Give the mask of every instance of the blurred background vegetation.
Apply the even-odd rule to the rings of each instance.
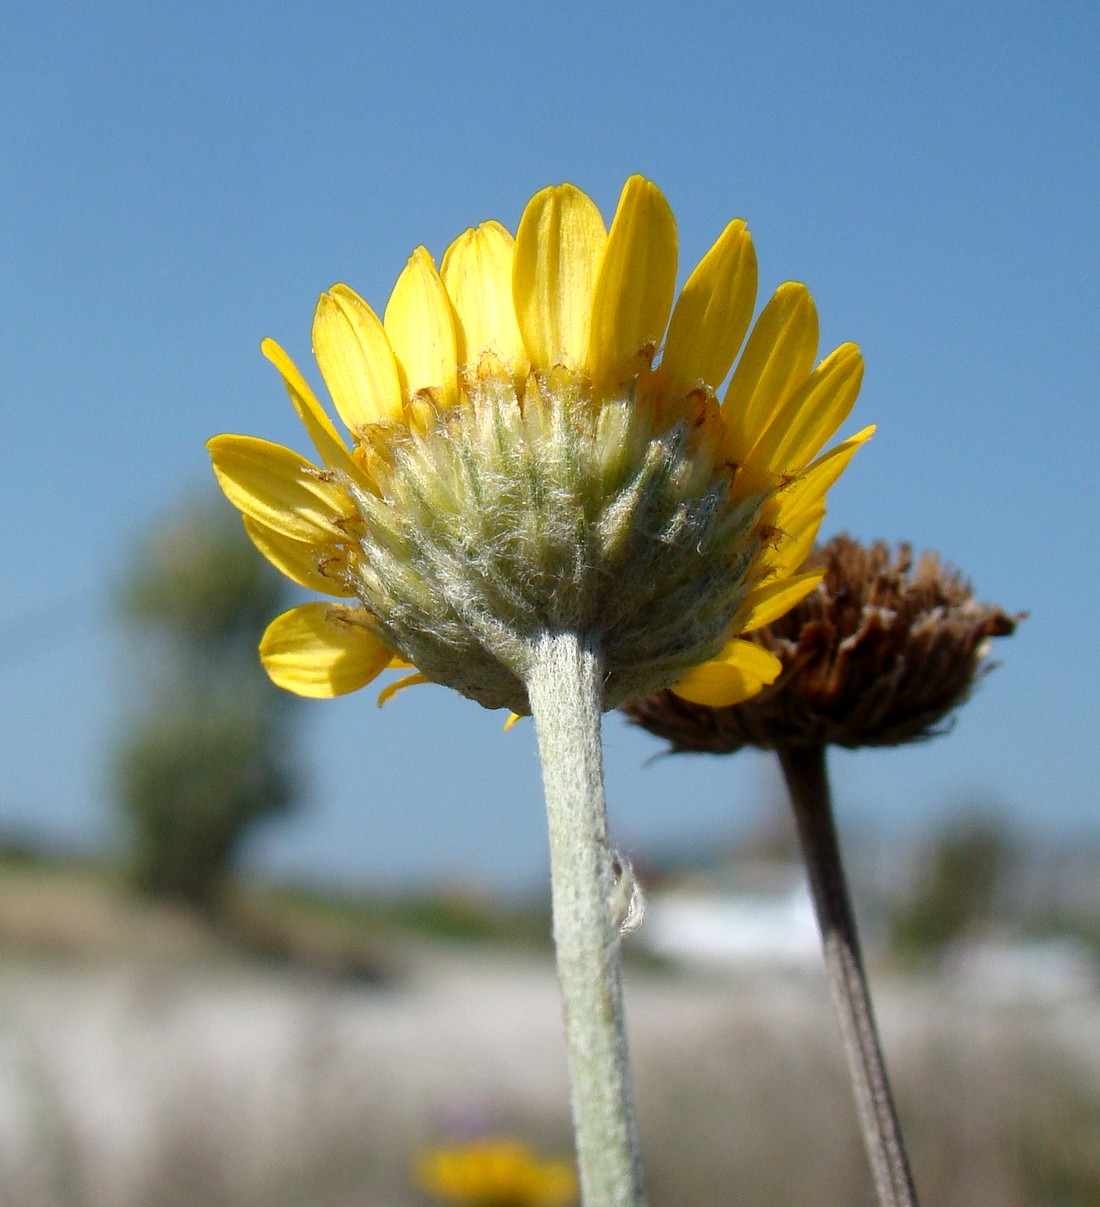
[[[129,829],[134,880],[145,892],[209,910],[217,906],[249,827],[290,810],[298,798],[296,723],[299,700],[271,685],[257,658],[256,646],[267,622],[286,608],[291,584],[256,553],[235,513],[219,499],[195,496],[144,536],[120,591],[120,612],[130,632],[129,651],[135,680],[128,693],[128,710],[115,760],[118,800]]]
[[[109,762],[126,841],[116,860],[63,859],[14,834],[0,842],[0,1203],[18,1207],[428,1207],[412,1173],[426,1147],[504,1135],[550,1156],[569,1153],[568,1098],[545,893],[504,900],[474,884],[400,895],[258,880],[241,872],[239,857],[252,832],[288,814],[302,798],[300,702],[270,686],[255,654],[264,625],[289,603],[286,583],[254,552],[233,512],[218,497],[191,496],[145,534],[118,585],[124,704]],[[883,847],[845,836],[889,1058],[893,1062],[923,1201],[929,1207],[1091,1207],[1100,1201],[1100,856],[1088,849],[1040,849],[1017,838],[995,809],[980,801],[916,843]],[[628,996],[652,1207],[868,1203],[870,1190],[817,951],[800,964],[782,955],[699,960],[698,950],[654,947],[644,926],[628,947]],[[773,924],[801,878],[785,802],[773,800],[758,831],[725,849],[688,850],[640,870],[655,922],[665,901],[737,907]]]

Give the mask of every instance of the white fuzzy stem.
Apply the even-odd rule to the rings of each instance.
[[[619,936],[609,905],[615,882],[609,845],[602,771],[601,710],[604,669],[598,649],[577,633],[548,633],[533,643],[527,687],[541,758],[549,827],[554,935],[567,1038],[576,1144],[583,1203],[588,1207],[640,1207],[644,1202],[621,989]]]

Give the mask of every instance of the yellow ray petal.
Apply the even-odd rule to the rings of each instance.
[[[293,581],[306,588],[337,597],[353,597],[355,592],[344,584],[334,573],[328,575],[322,571],[326,561],[330,559],[333,572],[347,563],[334,546],[330,554],[315,543],[294,540],[246,515],[242,519],[246,532],[260,553],[274,566]]]
[[[389,663],[392,653],[364,623],[368,615],[364,610],[315,602],[289,610],[270,623],[260,643],[260,657],[271,679],[279,686],[298,695],[314,698],[330,698],[359,689],[376,677]]]
[[[321,478],[319,469],[296,453],[280,445],[254,437],[227,434],[215,437],[206,444],[213,461],[214,471],[222,490],[237,509],[269,528],[294,540],[317,544],[343,539],[347,535],[339,526],[339,522],[355,514],[355,508],[343,489]]]
[[[863,375],[863,359],[856,344],[848,343],[838,348],[822,362],[776,414],[751,455],[751,460],[778,476],[800,472],[822,447],[848,415],[858,395]]]
[[[819,499],[816,505],[783,526],[782,534],[775,548],[768,552],[766,561],[773,573],[779,576],[790,575],[800,567],[811,551],[825,514],[825,503]]]
[[[261,342],[262,353],[280,372],[294,407],[316,448],[324,464],[347,472],[352,469],[352,464],[346,447],[335,427],[306,381],[291,359],[278,343],[270,338]]]
[[[724,707],[738,703],[756,694],[762,687],[773,682],[782,671],[782,664],[776,656],[762,647],[747,641],[735,639],[728,643],[717,657],[692,669],[680,680],[671,686],[673,693],[690,702],[715,707]]]
[[[426,675],[415,673],[403,677],[387,685],[378,695],[377,704],[380,708],[391,699],[400,691],[413,686],[433,682]]]
[[[816,588],[824,576],[824,570],[816,569],[793,577],[773,578],[747,595],[735,621],[736,628],[743,633],[752,631],[765,625],[781,616]]]
[[[674,216],[663,194],[649,181],[637,175],[627,179],[610,229],[593,294],[588,368],[598,387],[613,388],[629,380],[639,369],[648,366],[663,338],[673,301],[677,269],[677,232]]]
[[[602,217],[590,198],[570,184],[543,189],[527,205],[517,231],[513,272],[513,297],[517,321],[530,362],[536,369],[547,369],[559,363],[573,369],[583,369],[587,355],[594,288],[607,237]]]
[[[779,287],[755,324],[723,400],[723,415],[729,431],[729,454],[736,463],[744,462],[776,412],[811,372],[817,351],[818,327],[816,309],[806,286],[788,281]]]
[[[337,284],[320,297],[314,319],[312,333],[314,352],[338,413],[346,426],[354,434],[369,424],[404,421],[401,384],[396,361],[383,325],[369,305],[353,290],[342,284]]]
[[[798,517],[818,504],[847,467],[856,450],[870,438],[876,429],[876,425],[871,424],[818,458],[788,486],[781,490],[776,497],[777,507],[775,522],[781,528],[788,529]]]
[[[512,290],[514,238],[499,222],[490,221],[467,231],[452,243],[443,257],[441,277],[453,303],[457,319],[458,363],[474,372],[487,350],[496,355],[507,372],[519,378],[526,378],[527,359],[516,318]]]
[[[407,394],[411,395],[423,390],[429,391],[440,406],[452,406],[457,399],[457,345],[453,312],[447,292],[426,248],[419,247],[413,253],[396,282],[384,313],[384,329],[397,360]]]
[[[757,259],[745,222],[737,219],[729,225],[693,271],[680,294],[673,311],[658,373],[662,392],[672,397],[689,392],[701,381],[715,391],[728,374],[751,321],[757,286]]]

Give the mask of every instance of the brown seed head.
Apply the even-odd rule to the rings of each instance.
[[[842,534],[814,551],[805,567],[825,566],[825,578],[818,588],[779,619],[750,636],[782,659],[784,669],[776,682],[742,704],[721,708],[691,704],[666,691],[625,706],[629,719],[671,742],[673,751],[733,752],[747,745],[765,748],[834,744],[850,748],[903,744],[945,732],[948,715],[966,700],[978,679],[992,667],[984,661],[991,637],[1009,635],[1026,613],[1010,616],[997,607],[977,602],[968,583],[933,552],[925,552],[914,563],[910,546],[901,544],[895,553],[882,541],[867,547]]]

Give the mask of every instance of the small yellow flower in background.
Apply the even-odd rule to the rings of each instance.
[[[575,1202],[579,1191],[573,1164],[562,1161],[541,1161],[526,1144],[508,1139],[487,1139],[433,1149],[421,1155],[416,1167],[417,1183],[427,1193],[445,1202],[478,1207],[564,1207]]]
[[[442,682],[487,706],[529,712],[525,684],[533,641],[546,632],[583,632],[605,658],[604,708],[668,687],[689,701],[725,706],[750,696],[780,673],[775,654],[740,637],[775,618],[815,587],[821,571],[798,573],[823,517],[825,495],[871,427],[819,456],[854,404],[863,374],[857,347],[845,343],[816,366],[819,325],[811,295],[800,283],[781,284],[749,332],[758,285],[755,253],[744,222],[731,221],[675,298],[678,235],[669,205],[655,185],[636,175],[627,181],[609,230],[594,202],[570,184],[543,189],[527,205],[515,236],[493,220],[460,235],[437,265],[418,247],[397,281],[381,318],[347,285],[335,285],[319,299],[312,342],[322,376],[350,439],[343,438],[286,352],[271,340],[264,343],[317,450],[315,461],[260,438],[224,434],[209,442],[216,474],[258,548],[292,580],[339,601],[305,603],[271,622],[260,655],[274,682],[301,695],[326,698],[359,689],[389,666],[413,672],[381,694],[415,682]]]

